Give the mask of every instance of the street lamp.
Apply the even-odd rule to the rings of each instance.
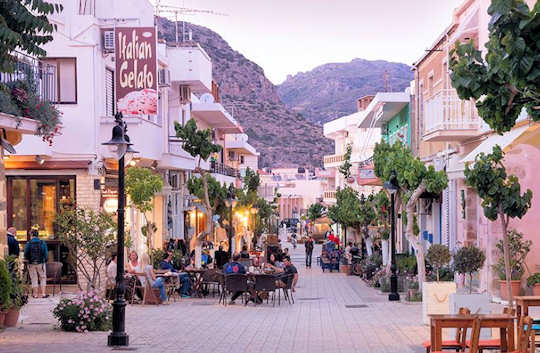
[[[398,291],[396,269],[397,271],[396,262],[396,247],[395,240],[396,236],[395,225],[395,193],[399,190],[396,173],[392,172],[391,176],[389,181],[384,182],[384,188],[387,189],[391,196],[391,263],[390,292],[388,297],[389,301],[399,301],[400,297]]]
[[[113,303],[113,327],[112,331],[108,337],[108,346],[129,346],[129,337],[125,331],[125,308],[126,304],[124,296],[125,291],[124,284],[124,237],[125,195],[124,175],[125,159],[129,160],[136,151],[131,148],[131,144],[127,132],[127,124],[123,121],[123,117],[121,113],[115,114],[115,121],[116,125],[113,127],[111,140],[101,144],[109,147],[110,151],[114,153],[116,159],[118,159],[118,206],[117,215],[118,219],[117,238],[117,268],[115,290],[115,299]]]
[[[229,245],[228,250],[229,258],[231,258],[232,254],[232,239],[233,233],[232,235],[233,229],[232,221],[233,215],[233,211],[232,211],[235,199],[236,193],[235,189],[233,185],[234,184],[230,184],[227,194],[226,204],[229,209],[229,226],[227,234],[228,235]]]

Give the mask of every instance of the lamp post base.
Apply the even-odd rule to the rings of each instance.
[[[129,336],[124,332],[112,332],[108,337],[108,346],[128,346],[129,344]]]
[[[399,293],[390,293],[388,297],[389,301],[399,301],[400,299]]]

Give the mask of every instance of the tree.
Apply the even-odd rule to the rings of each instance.
[[[189,192],[203,201],[207,192],[211,209],[207,208],[207,212],[213,216],[214,215],[219,215],[218,223],[223,227],[223,222],[228,219],[228,215],[229,209],[226,205],[225,201],[227,197],[227,186],[220,183],[211,175],[207,174],[205,177],[207,190],[205,192],[205,184],[201,178],[193,177],[188,179],[187,186]],[[214,234],[212,232],[208,234]]]
[[[132,204],[143,216],[145,220],[145,224],[141,229],[142,234],[146,237],[148,250],[150,251],[152,247],[152,235],[157,229],[155,223],[148,220],[146,213],[151,211],[153,207],[154,198],[157,193],[161,192],[163,185],[163,181],[161,176],[155,174],[150,170],[146,168],[132,167],[127,169],[125,184],[126,192],[128,195]]]
[[[15,59],[12,55],[14,51],[21,50],[30,55],[42,57],[47,54],[40,46],[45,44],[53,40],[52,34],[56,29],[56,25],[49,22],[47,16],[52,14],[62,12],[63,6],[59,4],[55,4],[42,0],[1,0],[0,5],[0,72],[12,72],[15,68]]]
[[[373,224],[377,219],[377,215],[375,211],[375,202],[373,194],[368,196],[367,201],[363,196],[360,200],[360,208],[357,219],[358,219],[358,225],[359,229],[361,229],[363,237],[366,241],[366,243],[368,250],[368,255],[371,256],[372,252],[372,240],[369,233],[369,226]]]
[[[521,189],[518,178],[514,175],[508,175],[505,167],[503,163],[504,154],[499,145],[495,145],[491,154],[487,154],[481,153],[476,156],[474,164],[472,167],[467,162],[464,173],[467,185],[473,188],[482,200],[482,205],[485,217],[492,221],[500,220],[501,224],[506,282],[507,280],[508,297],[512,306],[512,297],[510,284],[511,274],[510,253],[508,235],[508,225],[510,218],[522,218],[531,206],[532,192],[529,188],[525,193],[521,194]]]
[[[336,204],[328,208],[328,215],[331,220],[341,225],[344,231],[344,241],[347,242],[347,228],[352,227],[357,228],[359,224],[358,216],[359,216],[361,207],[360,200],[358,196],[358,192],[349,187],[342,188],[336,192]]]
[[[308,209],[308,217],[311,221],[315,221],[316,219],[321,218],[326,208],[321,204],[319,203],[313,203]]]
[[[451,259],[451,255],[448,247],[442,244],[434,244],[429,247],[426,255],[426,259],[436,271],[437,281],[438,283],[440,279],[439,273],[440,275],[440,269],[449,263]]]
[[[482,250],[478,248],[473,245],[469,245],[461,248],[455,253],[454,258],[454,267],[456,271],[461,274],[469,274],[469,292],[472,293],[472,274],[480,270],[485,262],[485,255]]]
[[[346,180],[350,178],[351,174],[350,170],[352,166],[351,161],[350,163],[352,152],[352,146],[348,143],[346,147],[346,152],[344,156],[344,163],[339,167],[338,171],[343,175]]]
[[[103,212],[96,212],[79,208],[68,209],[64,208],[57,216],[55,221],[60,239],[64,245],[68,248],[68,261],[72,267],[86,279],[87,283],[87,291],[91,289],[100,288],[101,278],[101,274],[106,262],[108,250],[114,246],[116,242],[115,232],[116,224],[109,215]],[[80,282],[78,287],[82,290]]]
[[[457,43],[455,47],[450,53],[451,82],[461,99],[475,99],[479,114],[490,127],[498,133],[509,131],[514,125],[522,110],[525,108],[534,121],[540,120],[540,42],[537,37],[540,32],[540,5],[538,1],[532,11],[523,0],[493,0],[488,10],[491,20],[489,24],[489,39],[486,45],[487,53],[484,57],[473,41],[463,44]]]
[[[426,167],[420,159],[414,158],[410,150],[400,142],[397,142],[392,145],[384,141],[376,144],[374,151],[374,171],[377,177],[384,181],[389,181],[395,177],[399,189],[396,195],[396,204],[400,203],[406,214],[406,237],[415,250],[418,266],[419,283],[425,282],[425,267],[424,250],[421,238],[415,229],[416,204],[423,192],[439,194],[447,187],[448,180],[444,171],[436,171],[432,165]]]
[[[176,135],[182,140],[182,148],[192,156],[196,158],[198,157],[198,163],[194,171],[194,172],[200,174],[203,185],[203,191],[204,193],[202,199],[207,210],[207,230],[201,234],[198,235],[200,241],[209,234],[213,234],[214,230],[213,219],[213,208],[210,201],[209,190],[208,186],[209,178],[207,177],[209,173],[201,167],[201,161],[207,161],[210,156],[221,151],[221,146],[212,142],[212,133],[210,129],[198,130],[195,119],[191,119],[183,126],[176,121],[175,124]]]

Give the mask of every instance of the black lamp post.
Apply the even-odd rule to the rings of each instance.
[[[124,237],[125,195],[124,175],[125,159],[129,160],[133,153],[138,152],[131,149],[131,144],[127,132],[127,128],[121,113],[117,113],[115,116],[116,125],[113,127],[111,140],[101,144],[108,146],[118,160],[118,208],[117,215],[118,219],[117,240],[117,267],[115,291],[115,299],[113,303],[113,327],[112,331],[108,337],[108,346],[129,346],[129,337],[125,331],[125,308],[126,304],[124,296],[125,291],[124,284]]]
[[[396,248],[395,213],[395,194],[399,188],[397,182],[396,172],[392,172],[392,174],[389,181],[384,182],[384,188],[388,190],[391,196],[391,263],[390,292],[388,297],[389,301],[399,301],[400,297],[398,291],[396,269],[397,271],[396,260]]]
[[[234,187],[232,183],[228,188],[226,203],[229,208],[229,223],[228,232],[227,232],[229,244],[228,251],[229,258],[233,257],[232,256],[232,247],[233,227],[232,223],[233,215],[233,205],[235,200],[235,196],[236,192]]]

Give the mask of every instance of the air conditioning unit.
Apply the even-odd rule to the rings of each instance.
[[[158,79],[158,83],[160,87],[169,87],[170,85],[170,70],[168,69],[161,69],[159,70]]]
[[[238,157],[237,153],[235,152],[237,151],[230,151],[228,152],[229,160],[230,161],[237,161]]]
[[[180,98],[180,102],[181,104],[185,104],[191,102],[191,90],[189,86],[181,85],[179,88]]]
[[[114,52],[115,50],[115,40],[114,31],[112,30],[108,30],[103,32],[103,51],[106,52]]]

